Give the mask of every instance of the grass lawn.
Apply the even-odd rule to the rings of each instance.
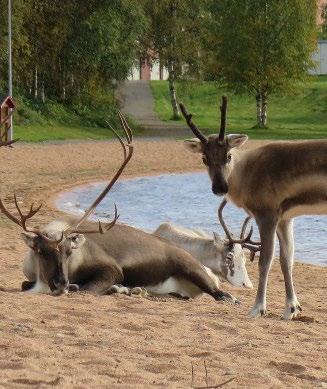
[[[107,128],[87,127],[70,126],[54,125],[40,125],[40,124],[24,126],[14,124],[14,137],[19,139],[23,142],[36,142],[56,140],[72,140],[76,139],[81,140],[105,140],[112,139],[114,136],[111,130]],[[129,121],[130,125],[133,130],[134,135],[142,135],[142,130],[130,120]]]
[[[15,100],[17,104],[17,110],[14,114],[13,118],[14,124],[14,136],[24,142],[35,142],[57,140],[99,140],[112,139],[114,136],[111,130],[104,124],[106,119],[119,131],[121,127],[118,119],[116,102],[113,96],[109,92],[100,96],[98,104],[94,104],[94,108],[89,105],[66,106],[61,103],[49,100],[44,103],[34,101],[17,93]],[[135,135],[140,135],[143,130],[130,118],[127,119]]]
[[[83,139],[88,140],[86,139],[94,140],[109,139],[113,137],[112,132],[108,129],[104,128],[74,127],[66,127],[58,125],[59,126],[42,125],[36,124],[38,125],[34,125],[24,126],[14,125],[14,137],[17,138],[24,142],[37,142],[49,140]]]
[[[220,101],[222,94],[227,94],[229,99],[228,108],[228,132],[233,133],[245,133],[252,139],[302,139],[327,138],[327,76],[311,77],[308,82],[300,85],[294,93],[286,96],[272,96],[268,102],[268,129],[255,129],[256,119],[256,106],[254,97],[233,94],[220,88],[214,82],[190,83],[186,84],[178,83],[177,90],[179,100],[183,102],[193,115],[194,122],[207,133],[215,133],[219,127],[218,101]],[[155,109],[162,120],[169,121],[172,115],[169,97],[168,85],[167,81],[152,81],[151,86],[155,101]]]

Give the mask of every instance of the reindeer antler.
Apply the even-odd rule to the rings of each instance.
[[[117,208],[115,204],[115,214],[113,220],[103,227],[100,221],[97,230],[92,230],[87,231],[79,230],[79,226],[90,216],[95,209],[108,193],[118,179],[122,173],[124,169],[132,157],[134,148],[133,141],[133,136],[132,131],[123,115],[119,110],[118,114],[126,139],[126,144],[114,128],[107,122],[108,125],[114,134],[117,138],[123,150],[124,158],[122,163],[118,170],[114,176],[104,189],[97,197],[88,209],[86,210],[84,214],[76,224],[75,226],[67,229],[64,233],[66,234],[74,232],[87,233],[93,233],[98,232],[102,234],[107,231],[114,226],[119,217],[117,213]]]
[[[185,104],[180,103],[179,105],[182,113],[189,127],[197,138],[205,145],[208,141],[207,137],[202,133],[192,120],[192,114],[189,113],[184,105]],[[226,126],[227,106],[227,96],[223,95],[222,98],[222,103],[220,107],[221,116],[220,127],[218,138],[219,141],[223,141],[225,137]]]
[[[186,107],[183,105],[185,104],[180,103],[180,108],[183,115],[188,125],[194,134],[201,142],[205,144],[208,140],[206,137],[198,128],[194,123],[192,120],[192,114],[188,113]]]
[[[226,236],[231,243],[237,243],[241,244],[247,242],[250,238],[252,235],[253,231],[253,227],[250,228],[250,232],[249,233],[245,238],[243,237],[239,239],[234,239],[231,232],[229,230],[223,219],[223,217],[222,213],[223,209],[226,205],[227,204],[227,200],[225,198],[220,205],[218,209],[218,216],[220,223],[223,228],[226,235]],[[243,223],[242,231],[244,230],[245,232],[246,224],[245,227],[244,226],[245,223]]]
[[[219,141],[223,141],[225,136],[226,126],[227,105],[227,98],[226,96],[222,96],[222,104],[220,107],[221,117],[221,121],[220,130],[218,138]]]
[[[38,207],[34,208],[34,203],[31,204],[30,207],[29,211],[25,216],[22,212],[18,204],[17,197],[15,193],[14,195],[14,202],[20,218],[20,220],[7,210],[7,209],[0,198],[0,208],[3,213],[12,221],[16,224],[23,228],[24,231],[29,232],[37,232],[37,230],[33,229],[32,230],[28,229],[27,230],[26,224],[27,220],[31,218],[41,209],[42,205],[41,203]]]
[[[74,227],[70,227],[63,231],[60,239],[55,241],[47,237],[37,229],[27,229],[26,222],[34,216],[41,208],[42,204],[36,207],[32,204],[27,214],[23,214],[18,204],[16,195],[14,195],[14,200],[16,208],[18,212],[19,218],[13,215],[5,206],[2,200],[0,198],[0,209],[4,214],[5,216],[16,224],[23,228],[24,231],[34,233],[53,243],[58,245],[62,240],[64,236],[73,233],[104,233],[114,226],[119,217],[116,204],[114,206],[115,210],[113,220],[103,226],[99,220],[98,229],[86,230],[84,231],[79,229],[79,226],[86,220],[108,193],[123,171],[133,154],[133,134],[123,114],[119,110],[118,114],[126,139],[126,144],[122,139],[118,133],[110,126],[122,147],[124,155],[124,160],[114,176],[109,182],[102,192],[98,196],[84,214],[78,221]]]
[[[251,255],[250,260],[253,261],[255,253],[261,250],[261,243],[259,242],[252,241],[251,238],[253,231],[253,227],[251,226],[248,236],[244,237],[246,230],[248,224],[252,217],[248,216],[244,221],[241,229],[240,238],[235,240],[232,235],[224,221],[223,218],[222,212],[227,203],[225,198],[220,205],[218,210],[218,214],[219,220],[225,232],[226,236],[230,243],[237,243],[242,245],[242,247],[246,248],[251,251]]]
[[[55,244],[59,244],[63,238],[63,234],[59,240],[54,240],[47,237],[39,231],[40,230],[35,228],[31,229],[27,229],[26,222],[34,216],[42,208],[42,203],[34,209],[34,203],[31,204],[29,210],[27,214],[23,214],[19,206],[16,194],[14,194],[14,201],[19,217],[19,219],[15,216],[6,208],[1,199],[0,200],[0,209],[5,215],[5,216],[16,224],[23,228],[24,232],[31,232],[39,236],[41,236],[48,241]]]

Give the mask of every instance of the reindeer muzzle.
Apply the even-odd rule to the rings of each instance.
[[[69,290],[69,281],[67,280],[68,281],[63,281],[56,283],[58,282],[53,281],[49,282],[49,286],[53,295],[55,296],[59,296],[65,294],[67,294]]]

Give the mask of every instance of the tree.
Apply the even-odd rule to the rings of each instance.
[[[320,14],[321,21],[320,30],[318,34],[319,39],[326,40],[327,38],[327,4],[320,4],[319,10]]]
[[[202,9],[205,2],[194,0],[161,0],[159,1],[147,0],[144,3],[145,13],[149,19],[149,26],[148,33],[143,42],[145,50],[145,54],[160,59],[160,63],[168,69],[168,75],[169,89],[173,113],[173,119],[178,119],[180,115],[178,106],[176,88],[176,81],[187,74],[195,75],[199,73],[201,40],[202,28]]]
[[[211,0],[209,6],[211,18],[208,25],[209,43],[209,55],[212,59],[211,64],[215,64],[215,76],[224,81],[233,90],[237,92],[246,92],[256,97],[257,109],[257,125],[262,128],[267,126],[267,108],[268,98],[271,93],[288,89],[294,86],[295,81],[303,79],[313,65],[312,54],[316,47],[316,25],[317,5],[315,0],[223,0],[217,1]]]
[[[13,8],[13,47],[14,87],[27,97],[44,102],[47,97],[57,101],[75,102],[83,96],[95,96],[97,92],[113,90],[113,80],[122,80],[126,78],[133,63],[139,52],[140,39],[144,34],[146,27],[146,19],[144,15],[142,6],[133,0],[90,0],[83,2],[76,0],[15,0]],[[0,42],[0,85],[6,86],[7,79],[7,42],[3,38]],[[0,17],[3,22],[0,27],[3,36],[6,36],[7,22],[7,0],[0,0]]]

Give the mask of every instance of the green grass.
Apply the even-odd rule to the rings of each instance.
[[[110,121],[113,127],[120,129],[120,126],[117,113],[117,106],[116,101],[112,95],[101,95],[97,100],[97,104],[93,107],[89,105],[72,105],[68,106],[49,100],[44,104],[40,102],[35,102],[25,97],[17,95],[15,98],[17,109],[13,116],[14,122],[14,138],[18,138],[24,142],[34,142],[58,140],[101,140],[113,138],[113,133],[106,126],[106,120]],[[141,128],[129,118],[127,118],[133,130],[134,134],[138,135],[142,133]]]
[[[107,128],[69,126],[55,125],[41,125],[37,124],[35,125],[30,125],[26,126],[18,125],[14,125],[14,138],[19,138],[23,142],[40,142],[45,141],[68,140],[104,140],[113,139],[114,136],[111,130]],[[135,136],[142,136],[142,129],[140,128],[129,119],[129,123]],[[115,127],[119,129],[121,127]]]
[[[67,127],[59,125],[40,125],[39,124],[32,126],[34,125],[22,126],[20,125],[14,126],[14,137],[18,138],[22,141],[27,142],[37,142],[51,140],[65,140],[69,139],[71,140],[75,139],[88,140],[97,140],[110,139],[113,137],[112,133],[109,129],[103,128],[81,127]]]
[[[236,95],[218,87],[214,82],[180,83],[177,86],[178,97],[193,115],[194,122],[207,133],[215,133],[219,127],[218,103],[223,94],[227,94],[229,99],[228,106],[228,133],[245,133],[252,139],[312,139],[327,138],[327,76],[311,77],[306,83],[300,84],[294,93],[288,95],[272,96],[268,103],[268,129],[256,129],[256,107],[254,98],[244,95]],[[167,81],[152,81],[151,86],[155,101],[155,109],[162,120],[169,121],[172,115]]]

